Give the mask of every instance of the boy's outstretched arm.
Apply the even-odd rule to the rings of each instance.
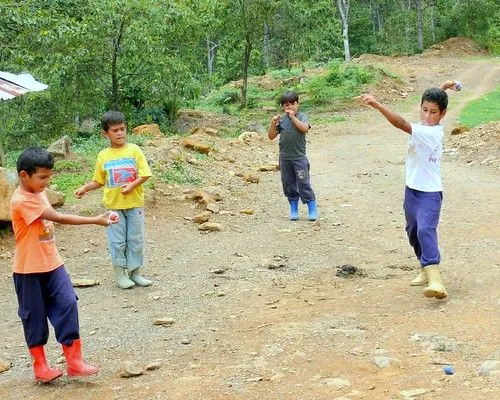
[[[90,217],[81,216],[70,214],[65,214],[61,213],[50,207],[41,214],[41,218],[62,224],[77,225],[92,224],[104,226],[107,226],[118,222],[118,219],[110,219],[110,211],[98,216]]]
[[[79,199],[83,197],[87,192],[97,189],[103,186],[103,185],[95,181],[91,181],[86,184],[82,186],[74,192],[75,197]]]
[[[361,95],[361,100],[366,104],[377,110],[395,127],[409,134],[412,134],[411,124],[398,114],[390,110],[377,101],[372,95],[366,94]]]

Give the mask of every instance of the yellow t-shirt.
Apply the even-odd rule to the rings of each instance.
[[[151,176],[151,171],[142,150],[136,144],[129,143],[124,146],[117,149],[109,147],[103,150],[98,154],[95,168],[93,180],[103,185],[103,197],[102,201],[105,207],[111,210],[126,210],[130,208],[144,207],[144,189],[142,185],[137,186],[130,194],[122,194],[120,191],[125,184],[135,181],[138,177],[142,178]]]
[[[144,190],[143,185],[139,185],[130,193],[125,195],[121,193],[121,187],[130,182],[134,181],[139,177],[150,177],[152,174],[146,159],[142,151],[137,145],[129,143],[120,148],[107,148],[103,150],[98,154],[94,173],[93,180],[103,185],[103,203],[107,209],[118,210],[135,208],[144,206]]]
[[[40,218],[41,214],[48,209],[52,207],[46,196],[45,192],[37,193],[32,193],[18,187],[15,191],[10,202],[10,208],[16,244],[13,271],[21,274],[40,273],[49,272],[59,267],[63,264],[63,260],[59,255],[55,242],[54,226],[52,221],[45,220]]]

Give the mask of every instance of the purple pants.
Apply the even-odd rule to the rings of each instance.
[[[280,156],[280,167],[282,184],[284,193],[288,200],[296,200],[301,199],[304,204],[312,200],[315,200],[315,195],[310,182],[310,175],[309,173],[310,165],[307,157],[296,160],[285,160]]]
[[[406,230],[410,244],[413,248],[416,255],[419,260],[422,267],[440,263],[440,254],[438,246],[437,228],[439,221],[441,207],[443,195],[442,192],[424,192],[405,187],[404,207],[406,222]]]
[[[74,340],[79,338],[79,325],[77,303],[77,298],[70,279],[63,265],[52,271],[44,273],[21,274],[14,273],[13,278],[19,306],[18,314],[22,321],[26,343],[29,348],[46,344],[49,336],[48,319],[54,328],[57,342],[70,346]]]

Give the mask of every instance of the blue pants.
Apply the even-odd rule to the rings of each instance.
[[[406,222],[406,230],[410,244],[413,248],[416,255],[419,260],[422,267],[440,263],[440,254],[438,246],[437,228],[439,221],[441,207],[443,195],[442,192],[423,192],[405,187],[404,207]]]
[[[118,266],[132,270],[139,268],[143,265],[144,257],[144,215],[143,208],[131,208],[133,209],[115,210],[119,215],[119,222],[108,226],[108,242],[111,259],[114,266]]]
[[[79,325],[77,303],[77,298],[70,279],[63,265],[51,272],[41,273],[25,274],[13,273],[13,279],[19,307],[18,314],[22,321],[26,343],[29,348],[46,344],[49,336],[48,318],[54,328],[57,341],[62,344],[71,345],[73,341],[79,338]]]
[[[296,160],[286,160],[280,157],[280,167],[282,184],[284,193],[288,200],[296,200],[301,199],[304,204],[312,200],[315,200],[315,195],[310,182],[310,175],[309,173],[310,165],[307,157]]]

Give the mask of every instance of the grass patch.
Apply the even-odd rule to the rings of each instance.
[[[224,86],[209,93],[203,98],[190,102],[187,106],[214,112],[220,112],[230,115],[241,116],[250,110],[259,111],[264,115],[263,109],[275,108],[279,111],[278,103],[280,95],[287,90],[293,90],[300,94],[301,108],[305,111],[315,108],[330,110],[341,109],[352,102],[352,98],[361,94],[365,85],[377,82],[387,76],[396,79],[400,79],[392,72],[379,66],[366,66],[350,63],[346,63],[338,58],[328,63],[325,67],[320,69],[313,75],[306,76],[302,66],[286,69],[269,71],[270,76],[276,80],[281,81],[281,85],[271,88],[264,88],[255,83],[249,83],[247,93],[247,107],[243,111],[240,106],[241,100],[241,90],[233,86]]]
[[[313,115],[310,120],[311,121],[311,125],[315,126],[316,125],[321,125],[332,124],[336,123],[343,122],[346,120],[345,116],[339,115]]]
[[[170,167],[165,170],[158,173],[158,177],[161,182],[168,184],[186,184],[194,186],[200,186],[202,182],[202,179],[194,174],[181,162],[174,162],[174,164]]]
[[[53,175],[51,182],[51,187],[66,194],[66,200],[73,199],[72,194],[75,190],[92,179],[92,172],[88,171],[87,173],[78,172],[62,173]]]
[[[479,125],[500,120],[500,85],[495,90],[486,94],[480,98],[468,103],[466,107],[461,111],[459,119],[461,125],[464,125],[470,128],[473,128]]]

